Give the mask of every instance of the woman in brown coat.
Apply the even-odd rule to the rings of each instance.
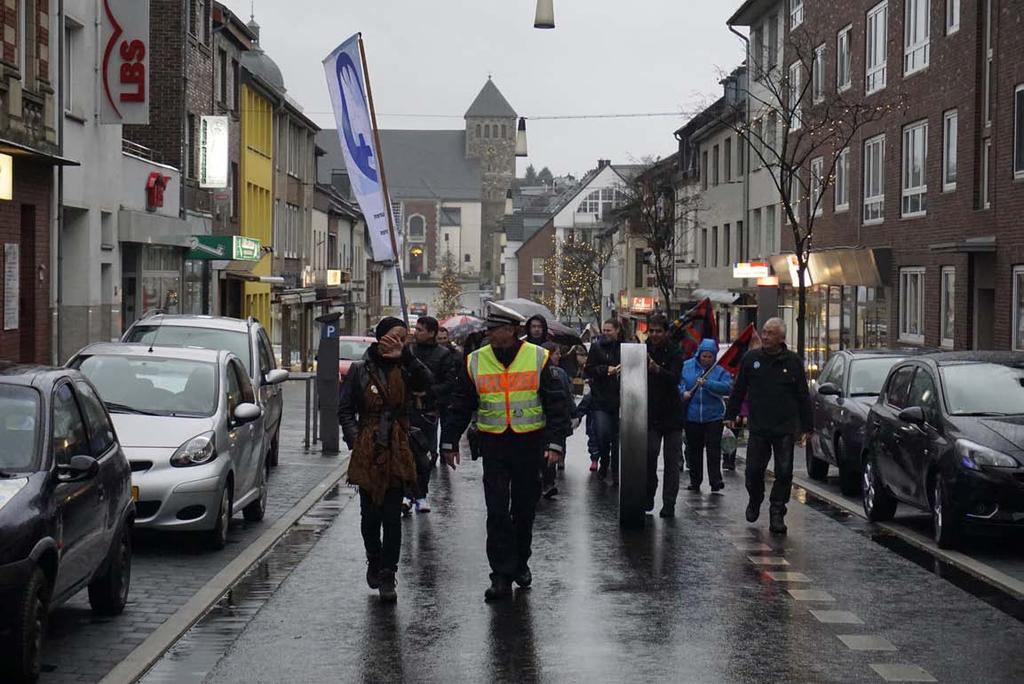
[[[371,345],[361,361],[353,364],[340,391],[339,419],[345,441],[352,452],[348,475],[349,483],[359,486],[361,507],[361,529],[368,560],[367,582],[371,589],[379,589],[381,599],[390,603],[397,599],[395,575],[401,546],[401,504],[404,492],[416,486],[417,471],[410,445],[409,413],[414,392],[426,391],[432,383],[430,371],[403,344],[408,329],[400,319],[389,317],[379,322],[374,333],[378,342]]]

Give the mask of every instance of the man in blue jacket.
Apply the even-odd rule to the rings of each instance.
[[[732,376],[721,366],[716,365],[718,346],[714,339],[704,339],[699,345],[697,354],[684,364],[679,389],[683,401],[687,406],[685,431],[686,435],[686,456],[691,482],[687,489],[691,491],[699,491],[703,480],[703,451],[707,449],[708,475],[712,492],[720,491],[724,486],[721,470],[721,444],[725,411],[725,397],[730,393],[732,386]]]

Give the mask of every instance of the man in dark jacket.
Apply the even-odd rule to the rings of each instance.
[[[525,341],[538,346],[544,346],[548,339],[548,335],[549,331],[547,322],[544,316],[538,315],[534,315],[527,320],[525,324],[526,336]]]
[[[776,534],[785,534],[787,530],[784,519],[792,485],[794,441],[797,434],[808,434],[812,428],[811,407],[807,382],[802,360],[785,346],[785,324],[780,318],[772,318],[764,323],[761,335],[762,347],[748,352],[743,359],[734,389],[730,395],[726,416],[728,426],[732,428],[745,398],[749,401],[749,431],[745,480],[750,499],[746,511],[746,519],[750,522],[757,521],[764,496],[764,479],[769,460],[774,453],[775,479],[770,496],[770,531]]]
[[[681,348],[668,336],[668,318],[658,312],[649,318],[647,347],[648,357],[648,405],[647,470],[648,480],[646,510],[653,511],[658,487],[657,465],[659,452],[664,448],[664,473],[663,506],[659,516],[665,518],[674,517],[680,477],[679,466],[682,452],[683,407],[677,387],[684,360]]]
[[[615,319],[609,319],[603,324],[601,337],[592,343],[583,374],[591,382],[592,404],[591,408],[598,449],[597,459],[591,462],[590,472],[597,471],[597,478],[603,481],[611,468],[613,485],[618,483],[620,378],[621,323]]]
[[[487,553],[491,568],[491,585],[484,594],[487,601],[503,600],[512,596],[512,581],[524,588],[533,582],[528,562],[532,552],[533,523],[541,490],[541,473],[545,464],[557,464],[565,449],[565,436],[570,429],[569,410],[562,385],[549,367],[547,351],[518,339],[518,320],[494,310],[487,319],[490,344],[471,353],[467,359],[467,371],[456,392],[448,418],[442,426],[441,450],[446,463],[454,469],[459,462],[458,441],[476,410],[480,450],[482,454],[484,491],[487,510]]]
[[[416,466],[409,442],[409,416],[413,409],[413,394],[430,388],[432,381],[431,373],[403,344],[407,326],[399,319],[387,316],[378,323],[375,334],[378,341],[370,346],[362,360],[353,364],[340,389],[338,416],[345,442],[352,451],[348,473],[348,483],[359,486],[362,534],[368,562],[366,580],[371,589],[379,589],[382,601],[392,602],[397,599],[395,575],[401,547],[401,504],[404,490],[416,484]]]
[[[415,340],[410,346],[413,355],[431,371],[435,383],[427,391],[416,393],[412,422],[413,426],[421,429],[420,443],[413,446],[417,459],[418,482],[414,502],[406,502],[406,511],[414,504],[417,512],[429,512],[428,491],[438,437],[439,414],[450,399],[456,385],[457,373],[454,354],[448,349],[438,344],[437,339],[439,325],[437,320],[430,316],[421,316],[415,325]]]

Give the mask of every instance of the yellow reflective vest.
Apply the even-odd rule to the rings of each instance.
[[[478,431],[499,435],[509,429],[518,434],[535,432],[544,428],[546,423],[539,392],[542,371],[548,359],[549,352],[541,347],[524,341],[511,365],[506,368],[497,358],[489,345],[470,354],[467,360],[467,368],[477,390],[479,401],[477,416]]]

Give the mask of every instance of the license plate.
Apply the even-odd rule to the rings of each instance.
[[[139,498],[139,486],[131,486],[131,497],[134,502],[138,502]]]

